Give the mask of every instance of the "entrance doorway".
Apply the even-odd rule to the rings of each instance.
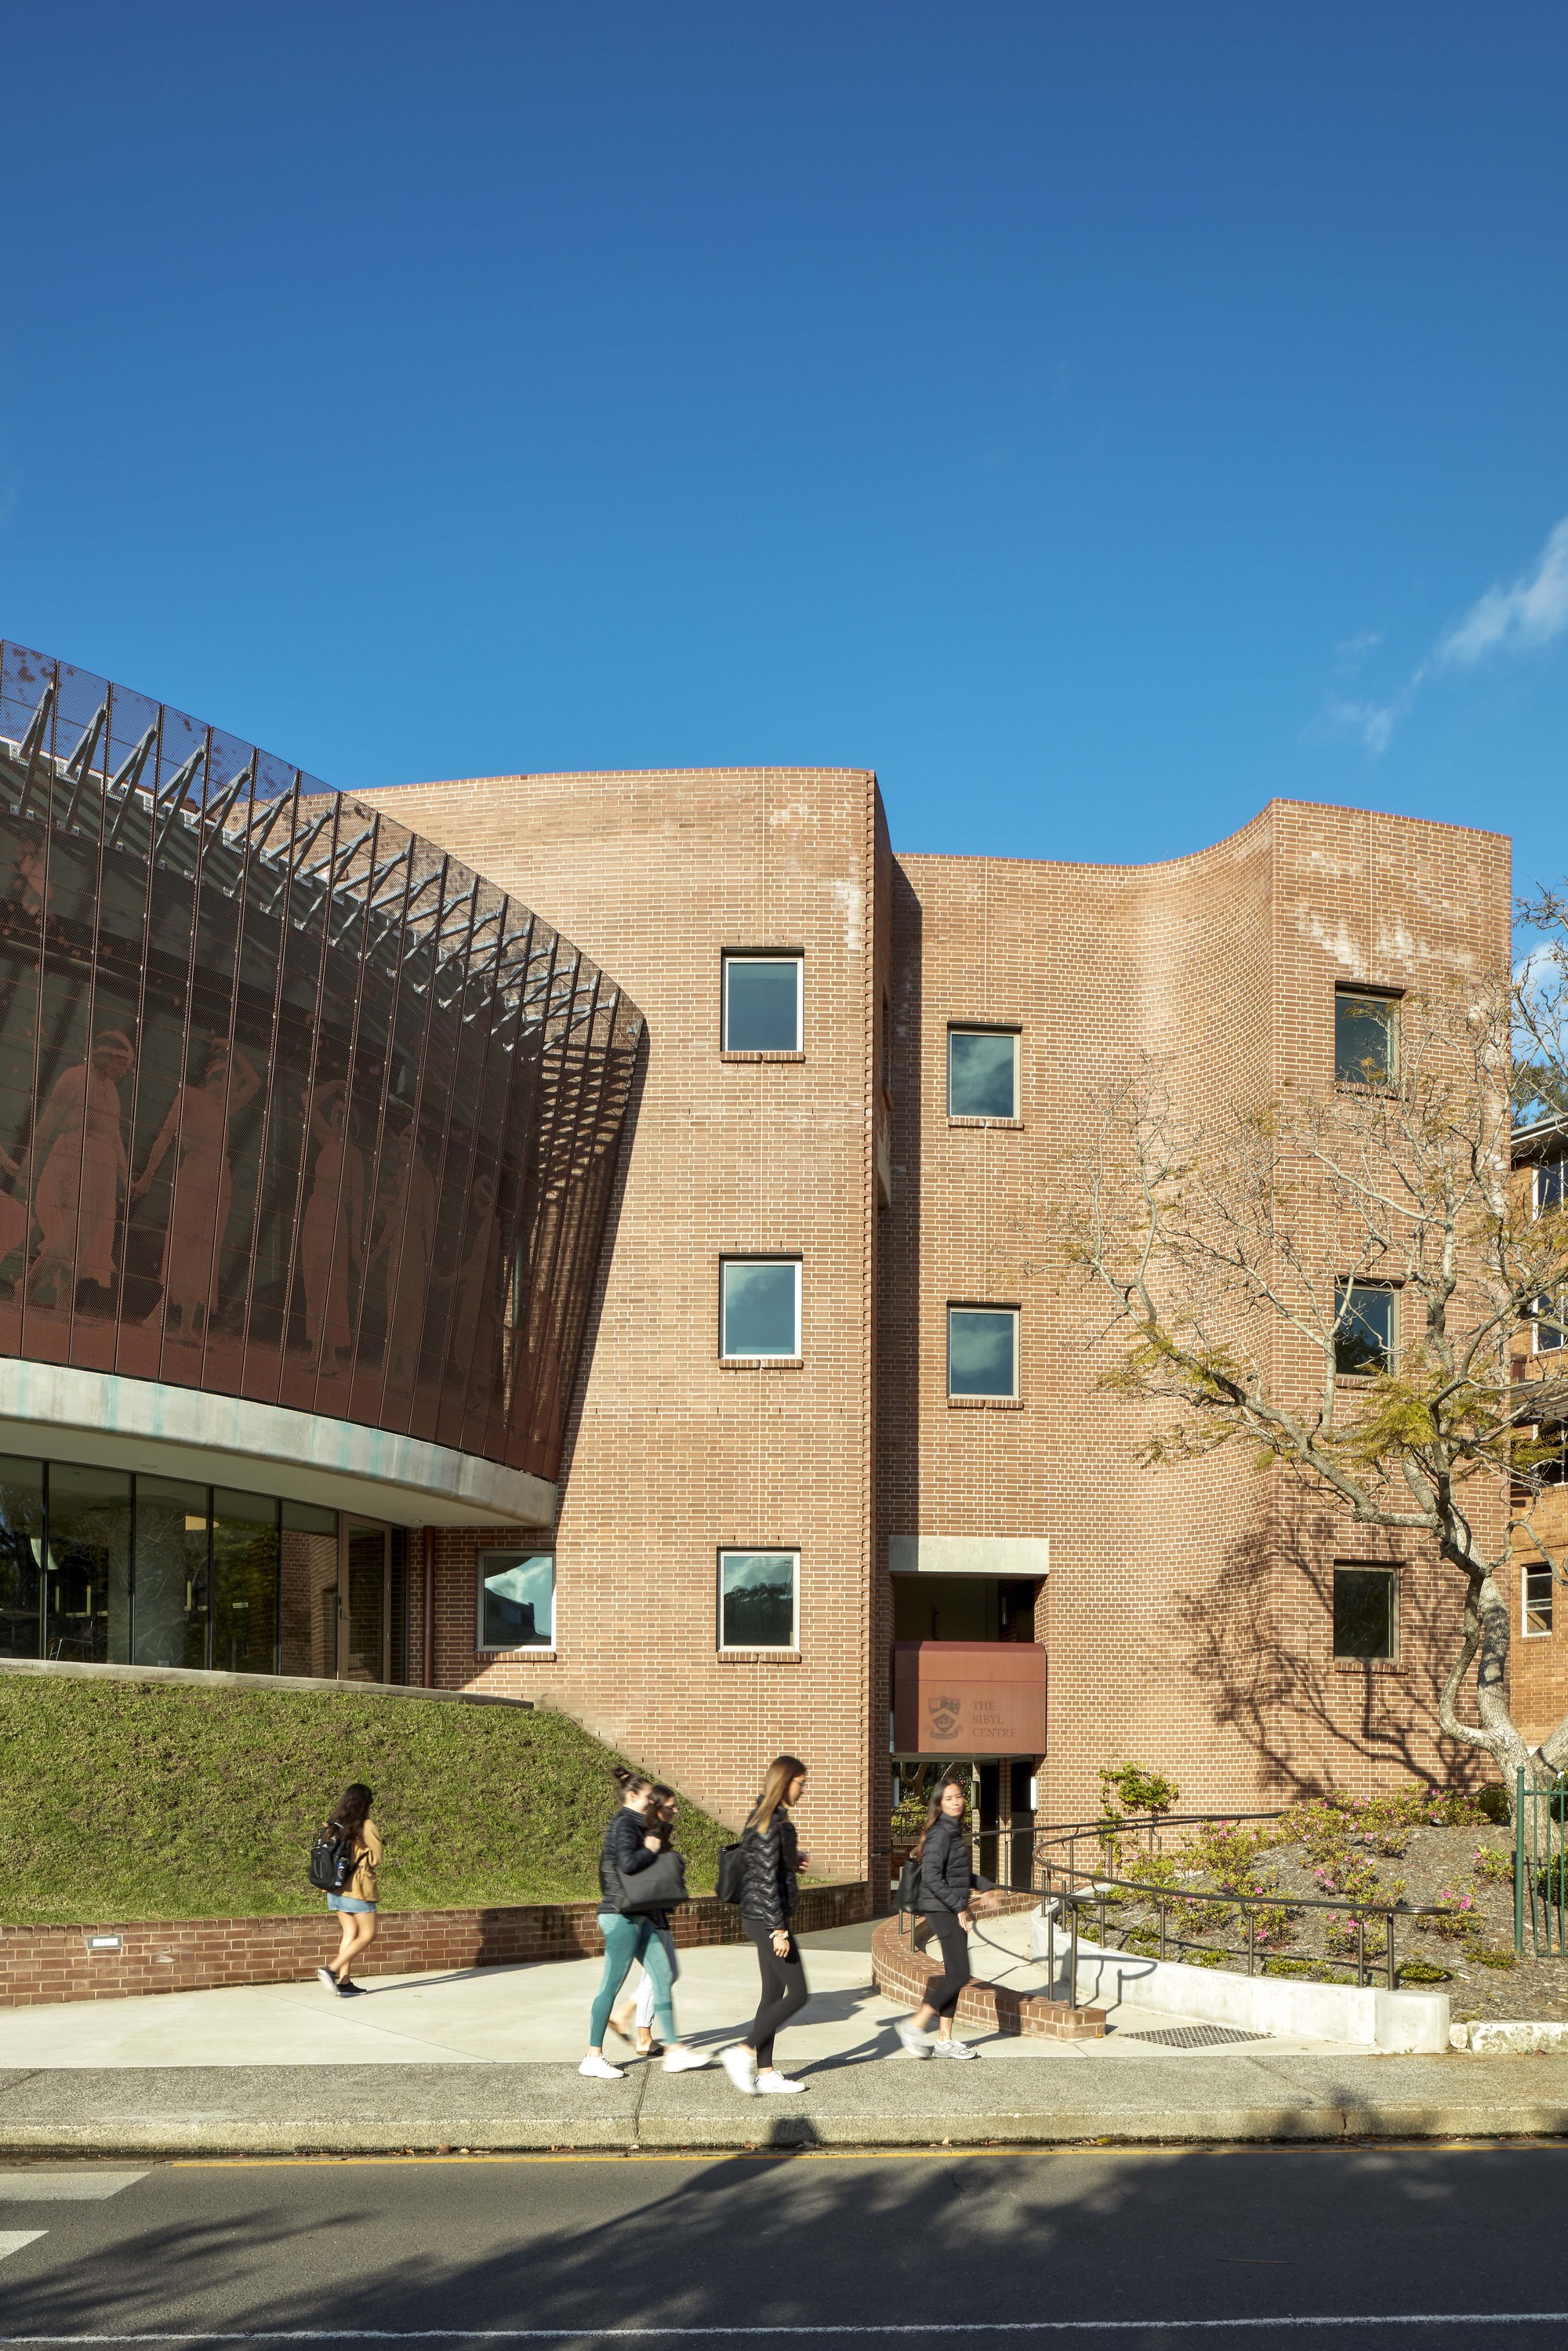
[[[919,1837],[930,1802],[938,1786],[947,1779],[959,1778],[967,1784],[972,1860],[977,1873],[1009,1889],[1032,1888],[1035,1763],[1028,1758],[943,1758],[894,1755],[892,1759],[892,1865],[894,1884]]]

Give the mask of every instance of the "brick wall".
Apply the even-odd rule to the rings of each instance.
[[[72,1926],[0,1926],[0,2008],[308,1980],[338,1949],[337,1919],[321,1916]],[[380,1914],[377,1938],[355,1971],[358,1975],[389,1975],[597,1956],[602,1949],[595,1902],[509,1907]],[[794,1922],[803,1934],[853,1923],[872,1916],[869,1890],[864,1883],[801,1888]],[[674,1911],[674,1938],[681,1949],[742,1941],[738,1912],[711,1900],[696,1900]],[[119,1949],[92,1950],[93,1937],[120,1937]]]
[[[1014,2036],[1071,2040],[1105,2037],[1106,2011],[1072,2005],[975,1978],[959,1994],[955,2018],[956,2026]],[[873,1936],[873,1980],[883,1996],[916,2007],[923,2002],[929,1980],[942,1972],[941,1958],[929,1956],[924,1946],[925,1921],[915,1919],[912,1936],[895,1916],[879,1924]],[[1029,1907],[1033,1897],[1004,1900],[1007,1908]]]

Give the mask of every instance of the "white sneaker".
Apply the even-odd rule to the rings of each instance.
[[[608,2062],[600,2053],[590,2053],[581,2062],[578,2069],[580,2074],[591,2078],[611,2081],[618,2081],[625,2078],[623,2070]]]
[[[930,2054],[958,2060],[973,2060],[977,2058],[979,2053],[971,2046],[956,2038],[946,2040],[939,2036],[933,2040],[930,2045]]]
[[[706,2068],[711,2061],[706,2052],[682,2045],[670,2049],[664,2057],[662,2071],[672,2074]]]
[[[758,2094],[789,2094],[804,2092],[806,2085],[804,2082],[786,2077],[774,2068],[758,2074],[755,2085]]]
[[[919,2030],[907,2019],[897,2020],[895,2027],[898,2038],[905,2051],[912,2056],[924,2059],[931,2054],[933,2036]]]
[[[754,2052],[744,2044],[731,2044],[721,2052],[721,2064],[735,2087],[744,2095],[755,2095],[759,2085]]]
[[[317,1980],[325,1988],[336,1994],[340,1988],[337,1978],[326,1966],[317,1969]]]

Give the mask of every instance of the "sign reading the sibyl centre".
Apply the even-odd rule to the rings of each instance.
[[[1040,1755],[1046,1750],[1047,1653],[1042,1646],[1002,1642],[894,1643],[893,1653],[894,1745],[905,1755]]]

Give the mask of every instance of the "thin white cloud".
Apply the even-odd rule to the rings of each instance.
[[[1322,715],[1329,731],[1356,734],[1370,755],[1383,754],[1422,685],[1436,671],[1473,669],[1488,658],[1536,651],[1568,632],[1568,516],[1553,527],[1534,566],[1508,587],[1494,584],[1439,639],[1433,651],[1386,703],[1332,696]],[[1341,656],[1368,650],[1379,641],[1370,632],[1335,649]]]
[[[1533,569],[1507,588],[1493,585],[1440,640],[1434,659],[1443,666],[1470,667],[1492,653],[1535,650],[1568,632],[1568,519],[1566,516],[1552,531]]]

